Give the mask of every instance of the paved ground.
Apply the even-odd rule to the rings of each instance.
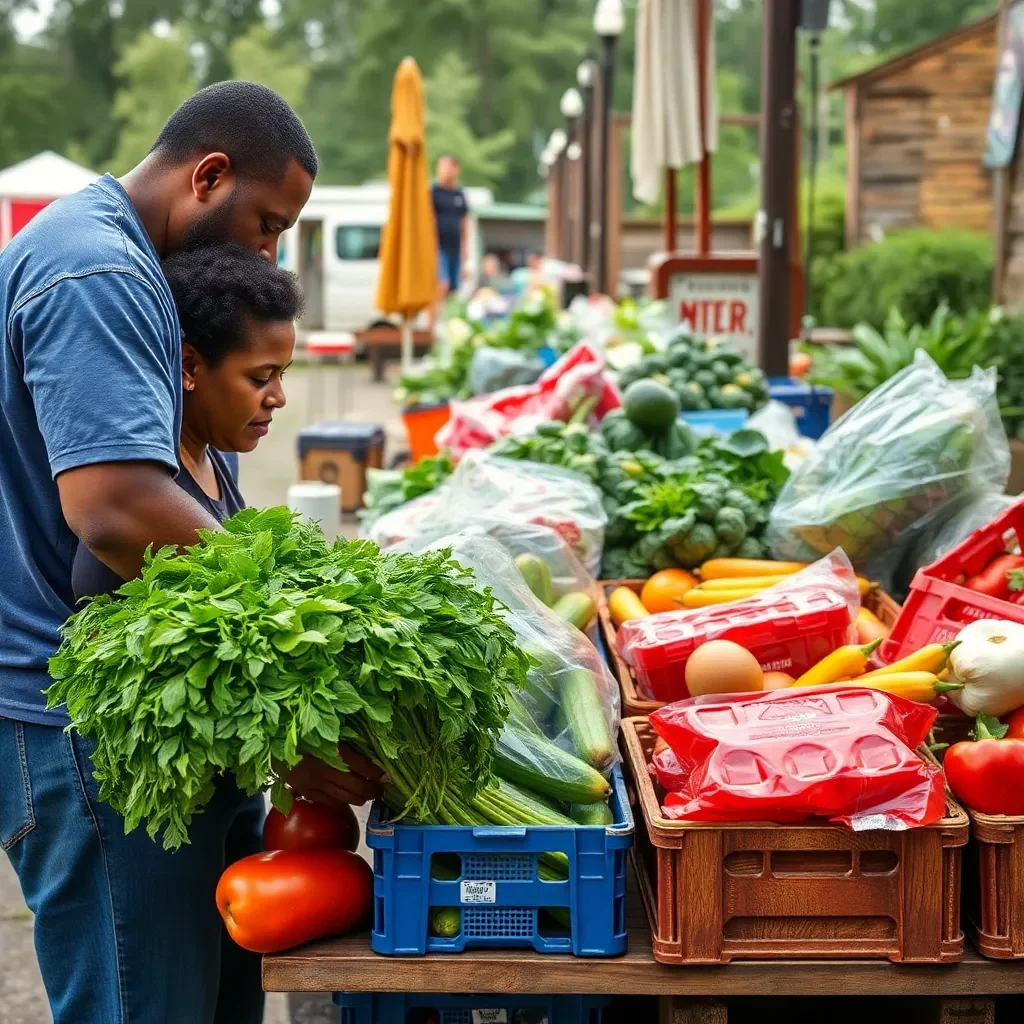
[[[314,386],[314,374],[307,368],[294,368],[284,380],[290,403],[275,416],[275,425],[256,453],[242,458],[242,488],[250,505],[284,504],[288,487],[297,477],[296,436],[299,430],[322,417],[362,420],[383,424],[388,430],[388,457],[405,443],[401,424],[390,401],[390,387],[372,383],[365,365],[339,371],[335,368],[322,371],[324,388]],[[0,856],[0,1024],[48,1024],[50,1017],[33,953],[31,916],[22,901],[17,881],[5,856]],[[265,1024],[325,1024],[338,1020],[336,1011],[323,997],[292,997],[290,1008],[284,996],[271,996],[268,1000]],[[355,533],[355,520],[346,524],[346,533]]]

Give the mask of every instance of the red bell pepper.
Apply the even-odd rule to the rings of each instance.
[[[1009,574],[1011,570],[1024,568],[1024,556],[1006,554],[995,557],[980,573],[966,580],[966,587],[977,592],[1006,600],[1011,596],[1011,582]]]
[[[1009,730],[996,719],[983,715],[978,717],[973,739],[952,745],[946,752],[943,764],[948,784],[957,799],[975,811],[993,815],[1024,815],[1024,739],[1005,738]]]

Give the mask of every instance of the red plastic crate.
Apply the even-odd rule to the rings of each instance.
[[[810,591],[799,591],[760,602],[754,600],[680,612],[669,612],[624,623],[617,636],[617,649],[625,661],[634,669],[642,697],[668,703],[689,697],[684,676],[685,665],[696,648],[712,639],[730,640],[750,650],[765,671],[785,671],[797,677],[850,639],[851,613],[842,598],[825,588]]]
[[[978,573],[995,557],[1016,545],[1024,551],[1024,498],[986,526],[975,532],[958,546],[931,565],[919,570],[914,578],[909,595],[889,636],[880,649],[882,660],[889,663],[930,643],[951,641],[968,623],[981,619],[1004,619],[1024,624],[1024,607],[970,590],[954,581],[963,576],[969,577]]]

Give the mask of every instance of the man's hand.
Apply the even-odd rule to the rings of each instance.
[[[330,804],[349,804],[359,806],[382,795],[383,773],[375,764],[342,744],[339,748],[339,755],[350,768],[349,772],[342,772],[314,758],[305,758],[285,776],[285,780],[294,792],[314,802]]]
[[[94,555],[125,579],[131,579],[140,573],[146,548],[152,544],[154,551],[167,544],[182,547],[196,543],[198,529],[219,529],[219,523],[187,493],[175,483],[168,469],[160,464],[147,462],[121,462],[88,465],[61,473],[56,480],[64,516],[71,529]]]

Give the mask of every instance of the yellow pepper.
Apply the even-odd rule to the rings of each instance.
[[[940,681],[933,673],[921,671],[912,671],[875,676],[871,678],[864,676],[851,680],[850,685],[876,689],[917,702],[926,703],[947,692],[963,688],[963,684]]]
[[[706,590],[701,587],[696,587],[684,594],[681,599],[682,607],[689,609],[698,608],[736,601],[761,594],[765,588],[752,588],[717,590]]]
[[[762,589],[779,584],[789,577],[786,576],[753,576],[749,577],[723,577],[706,580],[699,585],[699,589],[707,591],[718,591],[742,589]],[[877,584],[872,583],[865,578],[857,576],[856,579],[860,595],[864,596],[873,589],[877,589]]]
[[[792,686],[815,686],[833,683],[844,677],[855,677],[864,671],[870,657],[882,640],[877,640],[865,645],[845,645],[832,652],[797,679]]]
[[[891,664],[865,674],[861,679],[871,679],[878,676],[910,672],[926,672],[938,675],[945,669],[949,655],[957,645],[957,640],[943,644],[936,643],[930,644]]]

